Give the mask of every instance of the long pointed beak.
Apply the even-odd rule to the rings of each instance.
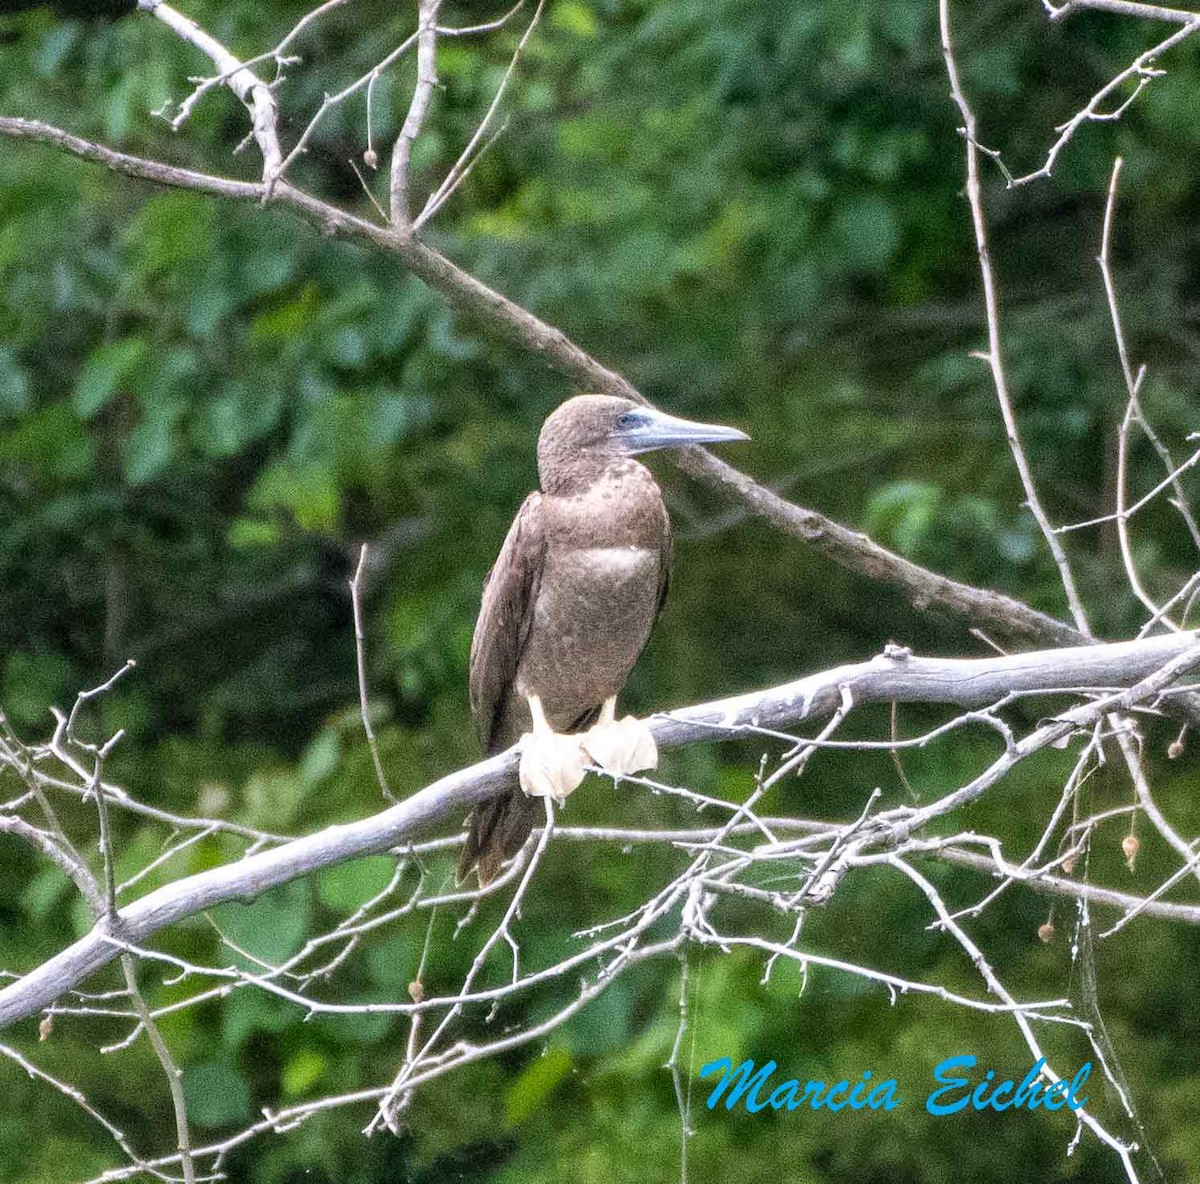
[[[750,438],[747,434],[733,427],[700,423],[668,415],[654,408],[639,408],[624,414],[618,424],[617,434],[626,453],[632,455],[658,449],[728,441],[744,441]]]

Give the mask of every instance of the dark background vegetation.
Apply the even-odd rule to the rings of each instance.
[[[0,704],[27,739],[46,733],[48,713],[134,656],[139,666],[104,702],[95,727],[129,729],[108,772],[145,801],[296,833],[372,811],[380,804],[358,721],[346,576],[362,539],[379,560],[367,598],[371,681],[390,781],[402,795],[476,758],[464,684],[481,579],[535,474],[533,444],[541,418],[570,391],[563,381],[450,312],[392,260],[322,238],[286,214],[153,189],[32,146],[0,142]],[[930,2],[555,1],[521,64],[505,134],[427,232],[450,256],[566,331],[671,412],[743,425],[754,440],[729,458],[772,485],[932,567],[1066,614],[1054,573],[1021,501],[985,367],[966,355],[985,340],[957,136]],[[1173,446],[1197,425],[1200,70],[1190,41],[1120,123],[1085,127],[1048,181],[1013,192],[990,170],[988,194],[1014,396],[1043,494],[1059,521],[1110,510],[1123,391],[1094,258],[1112,155],[1127,156],[1114,254],[1133,354],[1153,367],[1143,402]],[[695,1058],[750,1055],[804,1076],[896,1075],[910,1103],[893,1114],[745,1116],[696,1108],[691,1170],[704,1180],[1111,1180],[1118,1164],[1090,1138],[1068,1159],[1069,1121],[1037,1114],[930,1119],[920,1105],[934,1063],[968,1051],[1019,1077],[1029,1063],[1011,1025],[814,971],[805,988],[784,968],[764,987],[758,958],[695,957]],[[547,1043],[436,1081],[417,1097],[406,1136],[360,1139],[362,1113],[330,1115],[237,1153],[232,1177],[259,1182],[670,1180],[681,1140],[666,1060],[677,1023],[678,969],[671,963],[632,973]],[[888,591],[846,574],[716,499],[659,459],[678,535],[673,598],[624,698],[633,711],[703,700],[875,653],[891,638],[943,655],[984,652],[961,625],[917,616]],[[209,97],[178,136],[153,115],[207,65],[148,17],[86,24],[39,12],[0,18],[0,109],[183,164],[253,178],[244,111],[228,93]],[[385,1080],[404,1046],[400,1021],[311,1022],[284,1003],[245,992],[165,1021],[201,1139],[249,1122],[262,1106]],[[1034,1],[958,5],[961,64],[985,139],[1016,172],[1037,167],[1058,123],[1160,33],[1160,26],[1083,14],[1054,27]],[[1195,932],[1144,919],[1099,948],[1100,1003],[1164,1173],[1178,1180],[1200,1156],[1200,943]],[[849,883],[804,932],[813,947],[982,994],[966,959],[931,932],[912,888],[881,872]],[[677,854],[553,848],[520,930],[530,959],[564,947],[573,928],[631,908]],[[79,1179],[113,1164],[113,1149],[66,1101],[0,1060],[0,1180],[28,1184]],[[73,1021],[34,1054],[76,1082],[142,1146],[169,1146],[168,1095],[147,1045],[105,1058],[94,1050],[114,1029]],[[11,841],[0,848],[0,966],[29,969],[88,925],[64,879]],[[220,914],[227,932],[271,959],[387,880],[386,860],[326,873]],[[378,60],[411,26],[410,6],[362,0],[324,19],[280,101],[298,114]],[[418,182],[439,178],[473,130],[513,49],[513,32],[440,47],[442,84],[416,160]],[[1015,889],[975,926],[1001,975],[1019,995],[1052,998],[1074,989],[1067,908],[1051,945],[1036,940],[1046,903]],[[852,818],[877,784],[891,803],[906,795],[887,760],[824,758],[775,800],[775,811]],[[961,825],[1003,834],[1014,854],[1037,836],[1068,766],[1064,753],[999,786]],[[1140,623],[1108,531],[1069,538],[1096,629],[1117,638]],[[349,160],[363,150],[360,104],[329,119],[296,180],[370,215]],[[186,10],[244,57],[274,43],[306,4],[194,1]],[[397,999],[414,973],[424,930],[392,933],[346,970],[343,997]],[[663,774],[734,798],[749,791],[758,750],[733,745],[671,754]],[[570,800],[566,819],[685,824],[682,806],[597,781]],[[1156,590],[1190,572],[1186,535],[1165,509],[1136,525],[1137,555]],[[917,793],[944,791],[979,768],[993,748],[961,739],[905,761]],[[1162,803],[1185,835],[1200,831],[1193,752],[1168,766],[1152,730],[1152,775]],[[1120,822],[1093,856],[1097,879],[1146,890],[1163,864],[1149,840],[1135,877],[1120,864]],[[449,916],[427,980],[449,986],[469,962],[478,925],[451,944]],[[412,63],[379,92],[377,135],[388,144],[406,107]],[[120,872],[148,862],[162,837],[123,820]],[[949,900],[966,903],[989,886],[974,873],[927,866]],[[213,931],[200,919],[170,937],[180,950],[219,960]],[[233,854],[214,838],[173,862],[169,875],[198,870]],[[1089,783],[1092,806],[1125,802],[1128,786],[1114,768]],[[1087,1050],[1051,1031],[1048,1046],[1073,1068]],[[1093,1075],[1098,1109],[1125,1133],[1111,1097]],[[1139,489],[1156,480],[1148,448],[1135,457]],[[481,5],[452,4],[456,24],[495,14]],[[866,713],[858,728],[880,734],[887,716]],[[913,730],[933,717],[906,709],[900,724]]]

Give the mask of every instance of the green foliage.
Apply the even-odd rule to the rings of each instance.
[[[318,875],[318,891],[321,901],[330,908],[344,912],[352,912],[386,888],[394,871],[393,862],[384,856],[358,860],[326,870]]]
[[[309,887],[302,883],[292,883],[270,892],[248,904],[226,904],[212,910],[215,924],[237,952],[234,960],[246,970],[254,971],[256,963],[280,964],[299,949],[309,925]]]
[[[505,1106],[506,1121],[510,1124],[517,1124],[525,1120],[542,1106],[571,1070],[572,1058],[569,1050],[559,1045],[549,1045],[537,1059],[531,1061],[506,1091]]]
[[[218,1064],[201,1063],[190,1067],[184,1079],[184,1088],[189,1120],[201,1127],[219,1127],[244,1122],[250,1118],[249,1095],[246,1082],[233,1068]]]
[[[365,538],[380,562],[365,603],[372,693],[388,778],[402,796],[476,756],[464,688],[478,589],[514,509],[535,480],[534,434],[568,385],[452,313],[393,261],[326,239],[278,211],[155,190],[29,145],[1,142],[0,166],[0,705],[29,737],[130,655],[139,667],[103,705],[101,723],[129,730],[108,771],[153,805],[293,833],[360,816],[381,803],[358,719],[347,580]],[[980,349],[984,334],[956,129],[928,3],[564,0],[550,5],[509,92],[507,128],[428,231],[455,260],[565,330],[673,411],[744,425],[754,438],[737,463],[924,564],[1065,613],[1055,574],[1022,506]],[[1013,390],[1033,463],[1058,520],[1110,510],[1113,430],[1122,390],[1094,258],[1112,153],[1127,157],[1115,250],[1131,354],[1151,367],[1142,402],[1172,444],[1194,429],[1199,66],[1178,55],[1120,122],[1083,128],[1048,183],[1010,194],[990,168],[987,183]],[[547,1043],[430,1083],[416,1099],[408,1138],[361,1141],[359,1116],[330,1115],[235,1154],[230,1177],[257,1181],[636,1180],[675,1172],[680,1122],[665,1062],[676,1034],[678,981],[673,964],[620,979]],[[755,523],[726,523],[725,509],[659,462],[679,535],[673,598],[626,695],[635,712],[745,689],[876,651],[889,638],[958,653],[976,644]],[[89,25],[39,12],[0,23],[0,109],[58,123],[126,150],[249,178],[256,172],[242,108],[226,93],[207,96],[180,135],[151,113],[186,94],[198,57],[146,17]],[[902,1001],[832,973],[798,977],[745,956],[696,958],[696,1063],[709,1055],[785,1056],[798,1073],[930,1064],[964,1048],[1020,1061],[1006,1028],[965,1024],[935,1001]],[[1112,1163],[1088,1141],[1068,1160],[1061,1126],[933,1123],[917,1109],[886,1121],[754,1120],[702,1110],[696,1091],[693,1178],[728,1180],[1108,1179]],[[397,1059],[408,1031],[389,1015],[311,1021],[284,1001],[243,990],[163,1025],[182,1066],[190,1118],[217,1133],[285,1100],[374,1084]],[[1149,42],[1139,22],[1087,17],[1048,25],[1039,6],[1011,1],[959,13],[963,77],[979,107],[983,138],[1017,172],[1037,167],[1059,121]],[[1144,924],[1100,950],[1105,1012],[1165,1171],[1196,1160],[1196,937]],[[355,862],[188,925],[163,940],[214,963],[285,960],[318,925],[385,888],[395,865],[383,858]],[[520,927],[529,959],[572,948],[571,931],[632,907],[670,852],[552,851]],[[851,942],[862,961],[974,988],[935,935],[914,931],[914,901],[881,877],[807,922],[806,941]],[[60,1097],[0,1060],[7,1097],[36,1097],[40,1137],[29,1139],[28,1109],[0,1111],[0,1176],[19,1184],[79,1179],[112,1165],[107,1146]],[[442,177],[479,122],[518,34],[443,41],[430,128],[416,155],[418,193]],[[63,1022],[40,1054],[83,1073],[88,1099],[115,1112],[138,1145],[162,1145],[172,1118],[159,1067],[145,1047],[96,1059],[92,1031]],[[409,9],[374,5],[328,13],[278,96],[300,113],[374,63],[410,29]],[[0,965],[29,966],[57,950],[84,924],[65,878],[4,846]],[[1042,905],[1013,891],[991,910],[987,934],[1029,997],[1060,996],[1071,974],[1067,949],[1036,943]],[[857,814],[871,785],[907,801],[890,763],[863,755],[780,792],[779,808],[837,818]],[[342,998],[403,999],[422,959],[423,924],[390,929],[338,972]],[[374,213],[346,161],[362,149],[362,105],[330,117],[295,178],[370,218]],[[1109,536],[1101,530],[1068,538],[1099,631],[1120,635],[1138,621]],[[271,45],[307,5],[197,2],[186,10],[240,50]],[[970,823],[1033,842],[1054,784],[1048,763],[982,802]],[[674,755],[663,770],[736,800],[748,795],[758,752],[733,744]],[[1193,559],[1170,512],[1149,511],[1133,529],[1151,588],[1178,583]],[[994,750],[964,744],[906,756],[906,777],[920,795],[975,774]],[[667,803],[594,784],[569,803],[573,819],[669,823]],[[473,950],[438,913],[426,982],[459,981]],[[239,850],[212,837],[174,857],[142,886],[216,865]],[[156,858],[161,833],[119,817],[122,876]],[[378,91],[375,142],[389,144],[407,105],[408,72]],[[1173,770],[1162,791],[1188,834],[1200,829],[1190,778]],[[969,904],[981,881],[958,870],[938,880],[949,899]],[[1153,455],[1136,451],[1130,482],[1143,491],[1158,478]],[[1122,790],[1099,777],[1096,800],[1123,805]],[[446,20],[472,24],[477,6],[448,4]],[[1149,843],[1133,884],[1155,882]],[[153,979],[155,1006],[182,995]],[[549,990],[530,1011],[563,1005]]]

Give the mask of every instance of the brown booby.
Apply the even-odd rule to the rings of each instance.
[[[476,806],[459,863],[459,880],[476,868],[481,886],[496,878],[503,861],[517,854],[543,811],[533,798],[549,796],[561,802],[582,780],[586,765],[593,763],[616,775],[654,767],[658,756],[649,728],[630,717],[616,722],[615,703],[665,601],[672,551],[671,526],[658,485],[647,468],[632,458],[650,450],[749,438],[736,428],[690,422],[615,396],[581,395],[568,400],[547,418],[538,437],[537,458],[541,490],[528,495],[511,526],[495,564],[486,578],[470,656],[469,685],[472,716],[486,753],[492,756],[522,739],[519,790]]]

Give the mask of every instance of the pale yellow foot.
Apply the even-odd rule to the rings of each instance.
[[[646,723],[632,716],[627,716],[619,721],[615,720],[615,698],[606,701],[596,724],[579,738],[581,746],[594,763],[610,774],[627,775],[658,767],[658,753],[655,741]]]
[[[550,797],[561,803],[583,780],[588,757],[580,748],[580,737],[555,733],[550,727],[537,696],[528,696],[533,722],[533,730],[522,737],[519,770],[519,782],[524,793],[530,796]]]
[[[522,789],[528,796],[551,797],[561,802],[578,786],[585,776],[586,757],[582,751],[577,737],[553,733],[541,734],[535,732],[526,735],[523,739],[518,778]]]

